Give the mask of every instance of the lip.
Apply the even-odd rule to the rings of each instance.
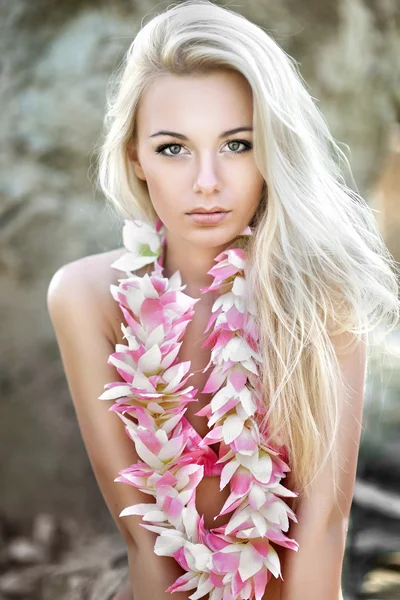
[[[205,225],[212,225],[220,223],[229,213],[231,211],[224,211],[220,211],[206,212],[194,212],[188,213],[189,218],[198,224]]]
[[[216,206],[211,208],[198,207],[189,212],[188,214],[193,214],[193,213],[197,214],[202,213],[206,213],[208,214],[216,212],[230,212],[228,211],[227,211],[221,207]]]

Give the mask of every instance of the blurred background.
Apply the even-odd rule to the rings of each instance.
[[[0,342],[0,599],[61,600],[111,600],[127,575],[125,551],[95,481],[78,428],[46,306],[46,293],[51,277],[60,266],[75,259],[121,246],[121,226],[106,208],[100,193],[94,191],[90,179],[93,149],[100,135],[108,79],[130,44],[141,23],[170,4],[148,0],[3,0],[0,4],[1,109],[0,114]],[[300,64],[301,72],[337,139],[349,146],[355,182],[374,211],[386,243],[395,260],[400,261],[400,0],[245,0],[224,4],[265,28]],[[400,336],[397,330],[388,337],[384,346],[372,349],[368,368],[363,427],[357,477],[343,573],[344,599],[400,599]]]

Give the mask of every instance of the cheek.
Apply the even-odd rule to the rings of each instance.
[[[173,223],[179,215],[179,198],[180,194],[177,190],[176,186],[171,185],[171,183],[157,179],[148,179],[147,181],[149,193],[153,207],[160,219],[168,226],[168,223]]]
[[[172,191],[174,188],[174,180],[165,173],[164,173],[163,169],[158,166],[155,167],[153,163],[144,167],[146,175],[146,180],[150,196],[153,200],[153,204],[159,204],[161,199],[166,199],[172,196]]]
[[[229,165],[229,171],[227,171],[227,175],[230,179],[231,183],[238,189],[246,189],[250,192],[254,192],[255,193],[262,188],[264,179],[255,162],[254,156],[249,154],[241,159],[231,162],[235,164]]]
[[[171,169],[171,165],[166,164],[168,159],[163,160],[155,156],[151,156],[146,158],[142,163],[145,174],[148,187],[150,194],[156,198],[173,196],[175,191],[179,190],[179,184],[182,185],[182,177],[179,177],[179,171],[176,167]]]
[[[264,179],[260,172],[257,170],[247,174],[249,175],[242,182],[242,193],[239,195],[243,198],[243,202],[241,202],[241,206],[243,206],[243,211],[246,212],[256,209],[260,201],[263,191]]]

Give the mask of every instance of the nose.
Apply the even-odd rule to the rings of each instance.
[[[200,159],[200,163],[199,167],[194,183],[193,187],[193,191],[197,192],[200,191],[207,195],[212,193],[219,189],[220,182],[218,176],[216,166],[211,156],[208,155]]]

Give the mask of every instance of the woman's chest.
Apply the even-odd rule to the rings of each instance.
[[[204,333],[207,326],[211,311],[210,308],[199,306],[186,330],[178,357],[179,362],[190,361],[191,365],[190,370],[193,374],[187,383],[197,389],[196,397],[197,402],[188,403],[185,417],[202,438],[210,431],[206,417],[196,416],[197,412],[211,401],[213,393],[202,393],[212,369],[212,365],[204,372],[210,360],[212,345],[202,346],[211,332]],[[231,514],[224,515],[214,520],[215,516],[220,512],[230,493],[229,484],[223,490],[219,490],[220,482],[220,476],[204,476],[196,490],[196,504],[199,514],[204,516],[206,528],[217,527],[227,523]],[[219,444],[213,444],[209,446],[218,456]]]
[[[197,412],[211,401],[212,393],[202,393],[212,369],[212,365],[207,369],[210,359],[212,347],[209,345],[202,347],[211,332],[205,333],[211,311],[207,311],[197,305],[194,317],[188,325],[182,340],[181,348],[178,355],[178,362],[190,362],[190,367],[189,371],[190,375],[187,385],[193,386],[197,391],[195,395],[197,401],[188,403],[185,417],[199,434],[203,437],[209,432],[206,416],[195,416]]]

